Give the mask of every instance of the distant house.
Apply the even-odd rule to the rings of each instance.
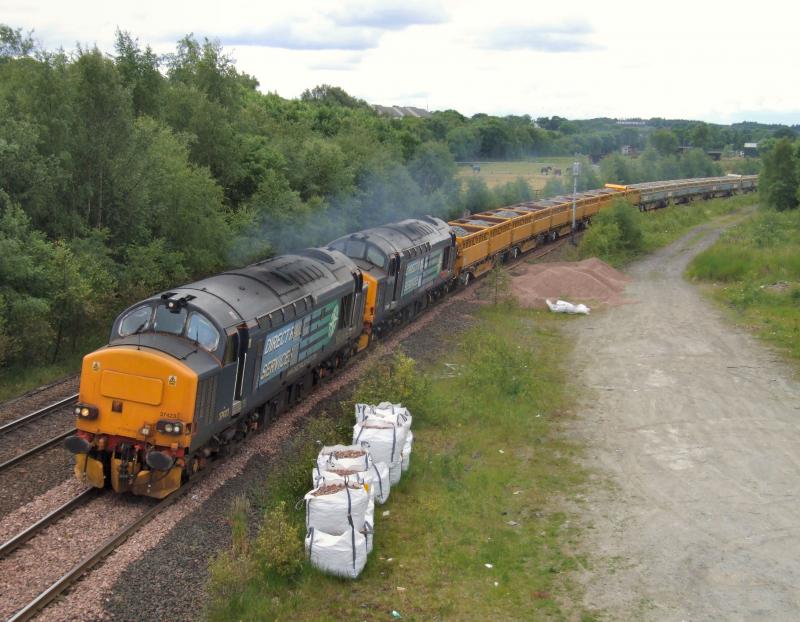
[[[743,150],[745,157],[754,157],[758,156],[758,142],[748,142],[743,144]]]
[[[430,117],[431,113],[427,110],[411,106],[390,106],[372,105],[373,109],[383,116],[397,118],[408,117],[406,116],[422,118]]]
[[[631,145],[623,145],[621,148],[621,155],[626,156],[634,157],[637,155],[637,151],[635,147]]]

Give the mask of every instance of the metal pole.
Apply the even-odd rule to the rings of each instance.
[[[572,213],[571,240],[572,245],[576,245],[575,237],[576,225],[576,204],[577,182],[578,177],[580,173],[580,163],[577,159],[577,154],[575,154],[576,159],[573,163],[573,190]]]

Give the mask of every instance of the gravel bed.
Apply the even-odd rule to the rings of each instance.
[[[50,489],[30,502],[3,517],[0,521],[0,542],[4,542],[22,531],[65,503],[85,489],[85,486],[75,479],[71,478]]]
[[[62,445],[56,445],[0,473],[0,519],[33,500],[39,495],[60,484],[72,476],[73,457]],[[75,426],[71,408],[64,408],[29,423],[0,437],[0,463],[69,429]],[[0,424],[12,421],[78,392],[79,377],[75,375],[37,389],[17,398],[0,404]]]
[[[28,392],[19,397],[0,403],[0,424],[6,423],[63,399],[78,392],[79,382],[79,375],[76,374]]]
[[[56,445],[3,471],[0,475],[0,520],[14,511],[25,506],[36,498],[73,477],[74,456],[61,445]]]
[[[75,417],[72,406],[61,409],[25,424],[9,432],[0,437],[0,464],[54,437],[75,427]]]
[[[201,615],[208,561],[216,552],[230,545],[230,529],[226,516],[232,500],[237,496],[263,487],[273,463],[281,449],[304,419],[336,405],[350,393],[357,379],[382,356],[389,354],[399,346],[411,356],[433,361],[431,341],[451,340],[469,323],[464,316],[463,303],[474,295],[472,288],[445,301],[414,323],[383,342],[382,348],[358,359],[347,369],[282,417],[267,430],[245,443],[234,456],[219,465],[183,499],[157,517],[125,543],[65,597],[44,612],[36,619],[57,622],[64,620],[105,620],[126,621],[197,620]]]
[[[45,530],[8,557],[0,561],[0,574],[3,578],[3,589],[0,593],[0,618],[6,618],[25,605],[69,570],[100,544],[147,510],[152,504],[151,500],[106,495],[78,508]]]

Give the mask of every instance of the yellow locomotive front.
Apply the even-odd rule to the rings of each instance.
[[[198,377],[188,366],[173,357],[158,351],[130,345],[102,348],[86,356],[83,361],[79,399],[75,409],[78,433],[68,440],[68,447],[76,454],[75,473],[78,479],[102,489],[108,482],[115,491],[162,498],[180,486],[186,451],[190,444],[192,435],[192,422]]]
[[[97,488],[112,487],[115,491],[162,498],[180,487],[188,449],[192,441],[195,398],[197,391],[197,373],[180,359],[152,347],[143,347],[135,330],[136,343],[121,343],[101,348],[84,357],[81,372],[81,384],[75,409],[77,434],[67,439],[67,446],[75,455],[75,474],[78,479]],[[147,318],[141,328],[150,322],[151,307],[145,306],[129,315],[137,321],[136,312]],[[123,322],[121,335],[130,335]]]

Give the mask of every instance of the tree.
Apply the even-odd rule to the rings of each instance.
[[[24,36],[21,29],[13,29],[4,24],[0,24],[0,63],[10,59],[28,56],[35,50],[35,45],[30,32]]]
[[[763,156],[763,169],[760,178],[760,186],[761,192],[769,205],[780,211],[797,208],[799,199],[798,192],[800,186],[798,180],[800,176],[796,151],[791,140],[787,138],[781,138]]]
[[[139,48],[138,40],[133,38],[129,33],[118,29],[116,32],[115,49],[117,53],[116,64],[122,83],[131,92],[134,114],[139,115],[145,114],[155,117],[159,116],[162,102],[162,94],[164,86],[164,79],[159,70],[159,58],[148,45],[144,51]]]
[[[470,177],[467,181],[467,188],[463,195],[462,202],[465,210],[469,213],[475,213],[487,210],[493,207],[493,200],[492,195],[485,181],[477,177]]]
[[[453,180],[456,170],[456,166],[452,155],[445,144],[433,142],[427,142],[420,145],[408,166],[410,174],[424,193],[430,194]]]
[[[326,84],[322,84],[310,89],[306,89],[301,95],[301,101],[323,104],[331,106],[338,106],[350,108],[360,108],[369,107],[369,104],[363,100],[354,97],[350,95],[343,89],[339,87]]]
[[[678,138],[673,132],[667,129],[657,129],[649,136],[649,143],[657,152],[663,156],[667,156],[676,153],[678,146]]]

